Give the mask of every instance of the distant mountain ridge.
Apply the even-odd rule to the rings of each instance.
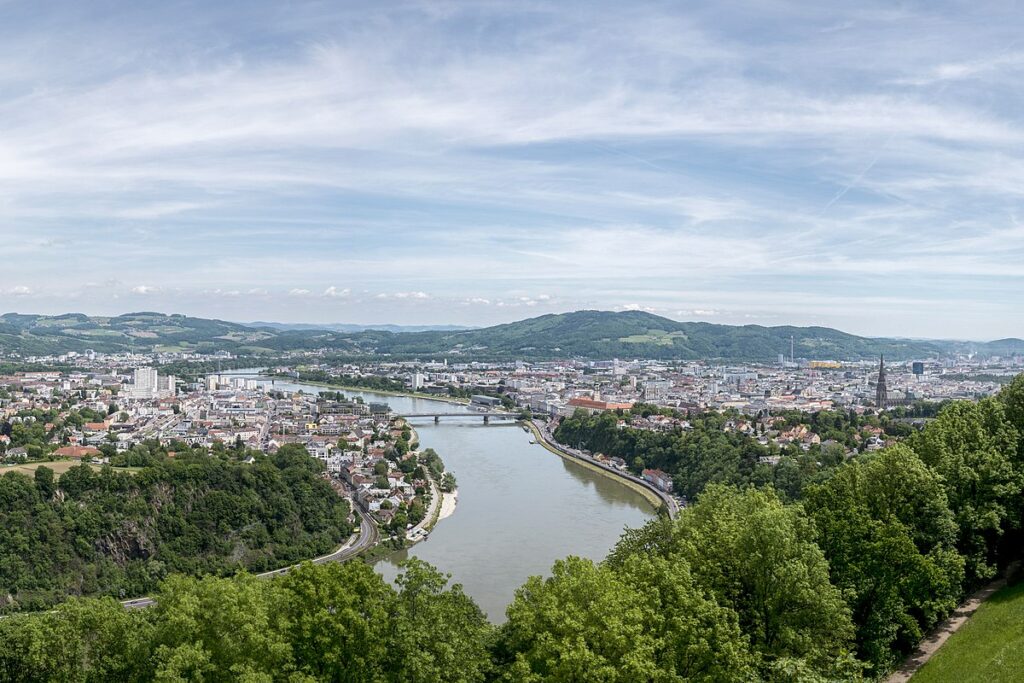
[[[754,325],[736,326],[699,322],[681,322],[643,312],[578,311],[569,313],[551,314],[486,328],[448,329],[415,331],[325,329],[318,325],[257,323],[245,324],[173,314],[139,312],[109,317],[73,313],[51,316],[10,313],[0,316],[0,352],[27,355],[48,355],[92,349],[98,352],[151,351],[227,351],[240,354],[268,355],[289,351],[326,349],[339,355],[357,357],[385,356],[396,359],[445,357],[486,360],[582,358],[644,358],[674,360],[771,361],[781,354],[789,356],[791,338],[797,358],[848,360],[877,358],[880,353],[893,360],[928,359],[951,353],[976,353],[984,356],[1024,354],[1024,339],[1010,338],[978,343],[971,342],[860,337],[827,327],[765,326]]]
[[[641,311],[610,312],[600,311],[578,311],[564,314],[551,314],[497,326],[456,333],[432,332],[388,336],[369,332],[352,341],[360,348],[393,355],[427,355],[441,353],[499,358],[585,357],[590,358],[646,358],[672,360],[720,359],[725,360],[774,360],[780,354],[789,355],[791,337],[796,357],[823,359],[866,359],[883,354],[893,359],[928,358],[944,354],[949,348],[941,342],[866,338],[823,327],[767,327],[756,325],[734,326],[700,322],[679,322]]]
[[[248,327],[291,331],[296,330],[325,330],[339,332],[385,331],[395,333],[434,331],[456,331],[478,329],[471,326],[449,325],[430,325],[362,324],[332,323],[319,324],[307,323],[286,323],[258,321],[242,324]]]

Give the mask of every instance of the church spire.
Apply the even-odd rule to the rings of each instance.
[[[880,355],[880,360],[877,383],[876,384],[876,405],[880,410],[885,408],[888,400],[887,393],[887,389],[886,376],[884,362],[884,356]]]

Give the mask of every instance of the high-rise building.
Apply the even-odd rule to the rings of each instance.
[[[135,369],[133,373],[133,380],[126,392],[126,397],[130,399],[147,400],[172,397],[176,394],[176,378],[170,375],[160,376],[155,368],[144,367]]]
[[[133,393],[137,394],[140,398],[152,397],[155,393],[157,386],[158,374],[156,368],[147,367],[135,369],[133,375]]]
[[[176,395],[176,380],[175,376],[169,375],[157,375],[157,393],[158,397],[172,397]]]
[[[880,355],[880,362],[878,376],[876,384],[876,406],[880,409],[885,409],[888,399],[886,377],[884,362],[884,357]]]

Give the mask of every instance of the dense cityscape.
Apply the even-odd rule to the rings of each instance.
[[[233,447],[271,454],[289,444],[301,446],[321,463],[336,488],[382,525],[411,541],[422,539],[439,515],[448,516],[454,508],[454,476],[444,471],[436,452],[424,460],[409,424],[385,403],[346,398],[342,390],[370,387],[465,403],[480,411],[502,411],[535,421],[553,445],[620,473],[667,494],[692,487],[674,485],[672,475],[654,468],[632,467],[624,458],[558,443],[555,433],[561,420],[577,414],[617,414],[620,427],[663,433],[693,430],[689,417],[711,412],[728,416],[719,429],[747,436],[764,449],[757,461],[775,467],[785,456],[826,451],[844,459],[890,446],[931,419],[948,400],[976,400],[996,394],[1024,366],[1024,357],[951,358],[925,361],[885,362],[788,359],[781,353],[776,363],[732,365],[635,360],[486,363],[409,362],[333,363],[322,361],[323,352],[292,354],[283,365],[176,378],[162,368],[238,364],[233,354],[107,354],[88,351],[22,359],[24,367],[75,367],[67,370],[24,370],[0,377],[0,455],[9,466],[56,459],[107,464],[135,447],[152,442],[170,450],[183,444],[193,448]],[[842,439],[793,414],[842,413],[868,418],[852,438]],[[288,379],[312,381],[339,390],[321,394],[275,387]],[[887,413],[894,420],[883,425],[876,417]],[[631,410],[636,406],[654,408],[653,414]],[[685,496],[676,495],[671,504],[685,504]]]

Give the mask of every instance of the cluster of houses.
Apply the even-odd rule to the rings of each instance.
[[[335,397],[325,398],[299,392],[268,392],[267,387],[250,382],[199,383],[176,395],[149,396],[139,400],[137,391],[119,391],[132,385],[132,376],[39,372],[0,377],[0,420],[10,425],[35,422],[33,411],[49,412],[60,405],[55,421],[43,426],[49,440],[46,456],[105,461],[99,446],[106,444],[123,451],[146,440],[156,440],[167,446],[176,443],[210,447],[219,442],[229,447],[237,445],[273,453],[287,444],[300,444],[322,462],[341,492],[351,496],[383,523],[390,522],[398,510],[410,507],[416,495],[430,489],[430,481],[413,479],[418,452],[403,446],[401,455],[395,445],[409,434],[403,422],[393,417],[387,405]],[[24,446],[14,445],[9,435],[0,434],[0,449],[10,461],[30,455]],[[87,408],[106,418],[77,425],[78,420],[66,421],[71,412]]]

